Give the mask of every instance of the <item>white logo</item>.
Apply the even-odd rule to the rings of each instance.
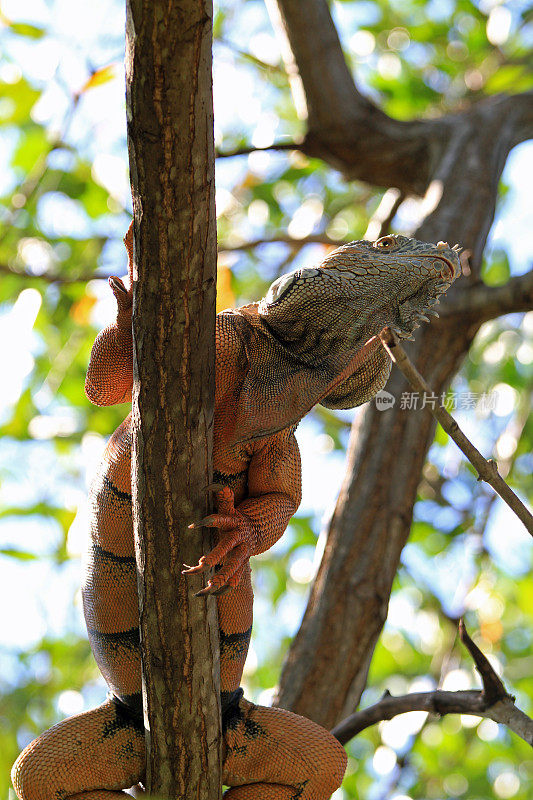
[[[380,390],[376,395],[374,399],[375,399],[376,408],[380,411],[384,411],[388,409],[393,407],[395,403],[395,397],[390,393],[384,390]]]

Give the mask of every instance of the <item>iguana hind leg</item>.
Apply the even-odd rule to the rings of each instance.
[[[128,788],[142,780],[145,767],[145,746],[142,725],[128,715],[115,702],[107,701],[98,708],[66,719],[48,730],[28,745],[18,758],[12,769],[13,785],[19,800],[127,800],[129,796],[120,790]]]
[[[228,722],[225,736],[226,754],[224,765],[224,783],[232,788],[224,795],[224,800],[328,800],[332,794],[341,784],[346,766],[346,755],[344,749],[331,734],[310,720],[282,709],[257,706],[242,698],[235,714]]]

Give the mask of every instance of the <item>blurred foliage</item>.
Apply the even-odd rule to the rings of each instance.
[[[21,746],[64,715],[100,703],[104,690],[84,637],[78,594],[63,614],[60,589],[82,546],[86,483],[110,432],[122,421],[128,407],[97,408],[87,403],[82,386],[93,337],[114,311],[104,277],[126,271],[122,243],[131,207],[127,191],[125,125],[116,123],[116,109],[122,111],[122,4],[95,5],[102,24],[93,39],[79,23],[68,36],[52,2],[41,20],[2,13],[3,37],[0,70],[0,323],[3,337],[2,451],[0,455],[0,565],[7,622],[0,685],[0,794],[6,796],[9,767]],[[386,688],[395,693],[442,685],[454,688],[477,685],[470,660],[456,640],[455,621],[462,613],[479,646],[502,668],[506,684],[525,712],[532,713],[531,655],[533,590],[527,576],[533,553],[519,528],[438,429],[420,487],[412,534],[391,598],[389,620],[374,657],[363,703],[375,702]],[[331,3],[347,58],[361,87],[389,113],[403,119],[454,112],[489,93],[530,89],[533,79],[527,69],[532,15],[525,2],[385,0]],[[382,193],[358,182],[348,184],[325,165],[295,152],[270,152],[217,161],[217,205],[220,247],[218,307],[223,308],[258,298],[279,273],[322,257],[327,246],[306,237],[361,238]],[[410,715],[369,730],[352,741],[343,797],[483,800],[488,797],[526,799],[533,775],[532,753],[517,738],[487,721]],[[220,0],[215,7],[215,85],[216,139],[220,151],[294,140],[303,133],[264,4],[258,0]],[[532,501],[533,427],[528,416],[532,388],[533,316],[512,315],[484,325],[450,394],[461,423],[486,455],[494,455],[516,492]],[[324,501],[308,499],[280,543],[257,561],[254,640],[245,675],[246,692],[266,703],[271,697],[288,644],[299,623],[317,559],[314,553]],[[326,471],[346,445],[351,415],[318,409],[311,423]],[[491,285],[503,284],[515,270],[511,253],[501,246],[487,253],[482,277]],[[408,200],[394,219],[393,229],[407,233],[418,225],[419,204]],[[510,188],[502,186],[499,211],[504,207]],[[268,242],[279,235],[293,241]]]

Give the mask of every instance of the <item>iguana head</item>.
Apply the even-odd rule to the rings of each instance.
[[[317,267],[303,268],[283,276],[274,282],[258,307],[258,313],[279,341],[289,348],[293,354],[306,363],[333,363],[344,360],[347,352],[352,352],[388,325],[402,338],[412,338],[412,334],[422,321],[429,321],[427,314],[438,315],[432,308],[461,272],[458,245],[451,248],[443,241],[436,245],[399,235],[390,235],[373,242],[362,240],[349,243],[334,251]]]
[[[322,385],[322,392],[315,388],[316,401],[331,408],[353,407],[369,400],[385,385],[391,370],[390,359],[382,347],[374,347],[351,376],[331,390],[327,390],[328,378],[341,373],[347,363],[366,343],[386,326],[392,327],[401,338],[411,339],[413,331],[424,321],[429,321],[427,314],[439,315],[432,308],[461,272],[458,246],[451,248],[443,241],[436,245],[397,235],[390,235],[373,242],[364,240],[351,242],[329,254],[318,267],[299,269],[275,281],[256,309],[262,324],[293,365],[292,370],[307,369],[314,377],[317,386]]]
[[[390,374],[391,360],[376,335],[386,326],[390,326],[403,338],[409,338],[422,321],[429,321],[426,315],[461,272],[458,247],[450,248],[447,243],[430,244],[401,236],[387,236],[375,241],[354,241],[329,254],[318,267],[299,269],[275,281],[261,302],[229,312],[235,320],[245,317],[239,324],[245,347],[246,370],[239,392],[238,412],[235,416],[235,429],[241,442],[262,438],[295,424],[317,403],[333,408],[351,408],[370,400],[383,388]]]

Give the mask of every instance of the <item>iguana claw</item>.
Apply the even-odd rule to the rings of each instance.
[[[117,302],[119,319],[131,319],[131,314],[133,299],[133,292],[131,287],[127,289],[122,279],[116,276],[109,276],[108,282],[111,289]]]
[[[127,294],[127,291],[122,280],[116,276],[111,276],[108,278],[108,282],[114,294],[117,292]]]
[[[220,596],[225,594],[233,588],[226,584],[217,589],[213,590],[209,583],[206,587],[199,591],[194,594],[195,597],[207,596],[209,593],[213,596]]]
[[[219,570],[195,596],[202,596],[208,594],[221,594],[237,586],[244,572],[244,568],[252,551],[252,546],[256,535],[251,520],[244,514],[234,507],[234,493],[229,487],[213,484],[206,488],[217,492],[217,512],[189,525],[188,529],[196,529],[204,527],[217,528],[219,532],[219,541],[209,553],[201,557],[197,565],[182,565],[187,568],[182,570],[182,574],[197,574],[207,572],[218,564],[222,565]]]
[[[205,596],[209,594],[216,596],[220,596],[227,593],[237,586],[238,586],[244,574],[248,559],[246,557],[242,562],[228,578],[224,574],[224,567],[210,579],[205,587],[195,594],[195,596]],[[233,559],[234,563],[237,559],[234,555]]]

